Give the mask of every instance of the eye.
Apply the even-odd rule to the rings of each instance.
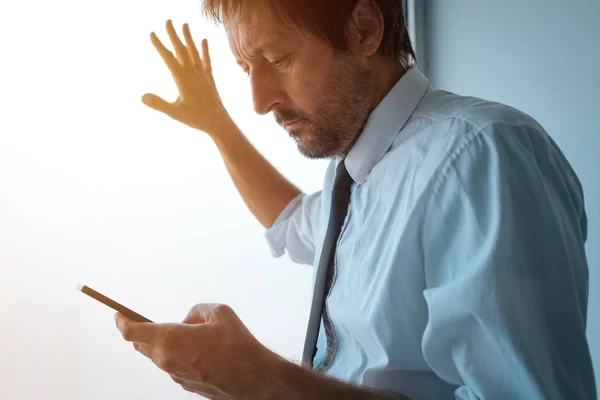
[[[270,64],[276,67],[282,67],[286,65],[287,57],[282,57],[269,62],[271,63]]]

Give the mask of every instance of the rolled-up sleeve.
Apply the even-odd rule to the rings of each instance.
[[[270,228],[265,233],[266,239],[271,249],[273,256],[279,257],[284,254],[286,249],[291,260],[298,263],[312,265],[314,261],[315,249],[314,236],[315,238],[315,215],[318,211],[321,197],[321,191],[309,195],[302,193],[295,197],[284,209]]]
[[[423,336],[422,349],[426,360],[434,372],[444,380],[457,386],[455,399],[596,399],[594,376],[586,336],[586,324],[588,289],[588,270],[584,247],[586,232],[583,196],[577,179],[553,142],[544,134],[527,127],[510,127],[499,125],[483,133],[473,133],[468,141],[450,159],[437,184],[423,231],[426,288],[423,294],[429,310],[428,322]]]

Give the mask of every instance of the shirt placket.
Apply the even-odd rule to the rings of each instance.
[[[326,372],[331,365],[337,352],[338,347],[338,343],[335,328],[329,316],[328,301],[329,295],[331,294],[337,275],[337,257],[338,259],[337,249],[344,233],[345,228],[348,221],[351,209],[351,204],[350,202],[348,209],[336,247],[336,251],[333,263],[329,269],[326,283],[327,287],[326,296],[322,313],[323,323],[325,330],[327,342],[326,350],[326,354],[322,363],[317,369],[321,372]]]

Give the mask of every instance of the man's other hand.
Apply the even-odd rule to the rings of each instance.
[[[143,323],[135,322],[118,313],[115,316],[116,325],[126,341],[132,342],[135,349],[150,359],[161,369],[168,373],[172,379],[186,390],[214,399],[230,399],[237,398],[252,391],[252,386],[259,374],[265,373],[277,356],[261,344],[248,330],[230,307],[222,304],[198,304],[192,308],[182,323]]]

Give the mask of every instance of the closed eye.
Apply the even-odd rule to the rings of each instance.
[[[276,60],[272,62],[271,63],[271,64],[276,66],[278,67],[283,65],[283,59],[279,59],[277,60]]]
[[[286,56],[279,58],[272,61],[269,61],[270,65],[272,65],[279,68],[284,66],[288,63],[287,62],[288,57]]]

